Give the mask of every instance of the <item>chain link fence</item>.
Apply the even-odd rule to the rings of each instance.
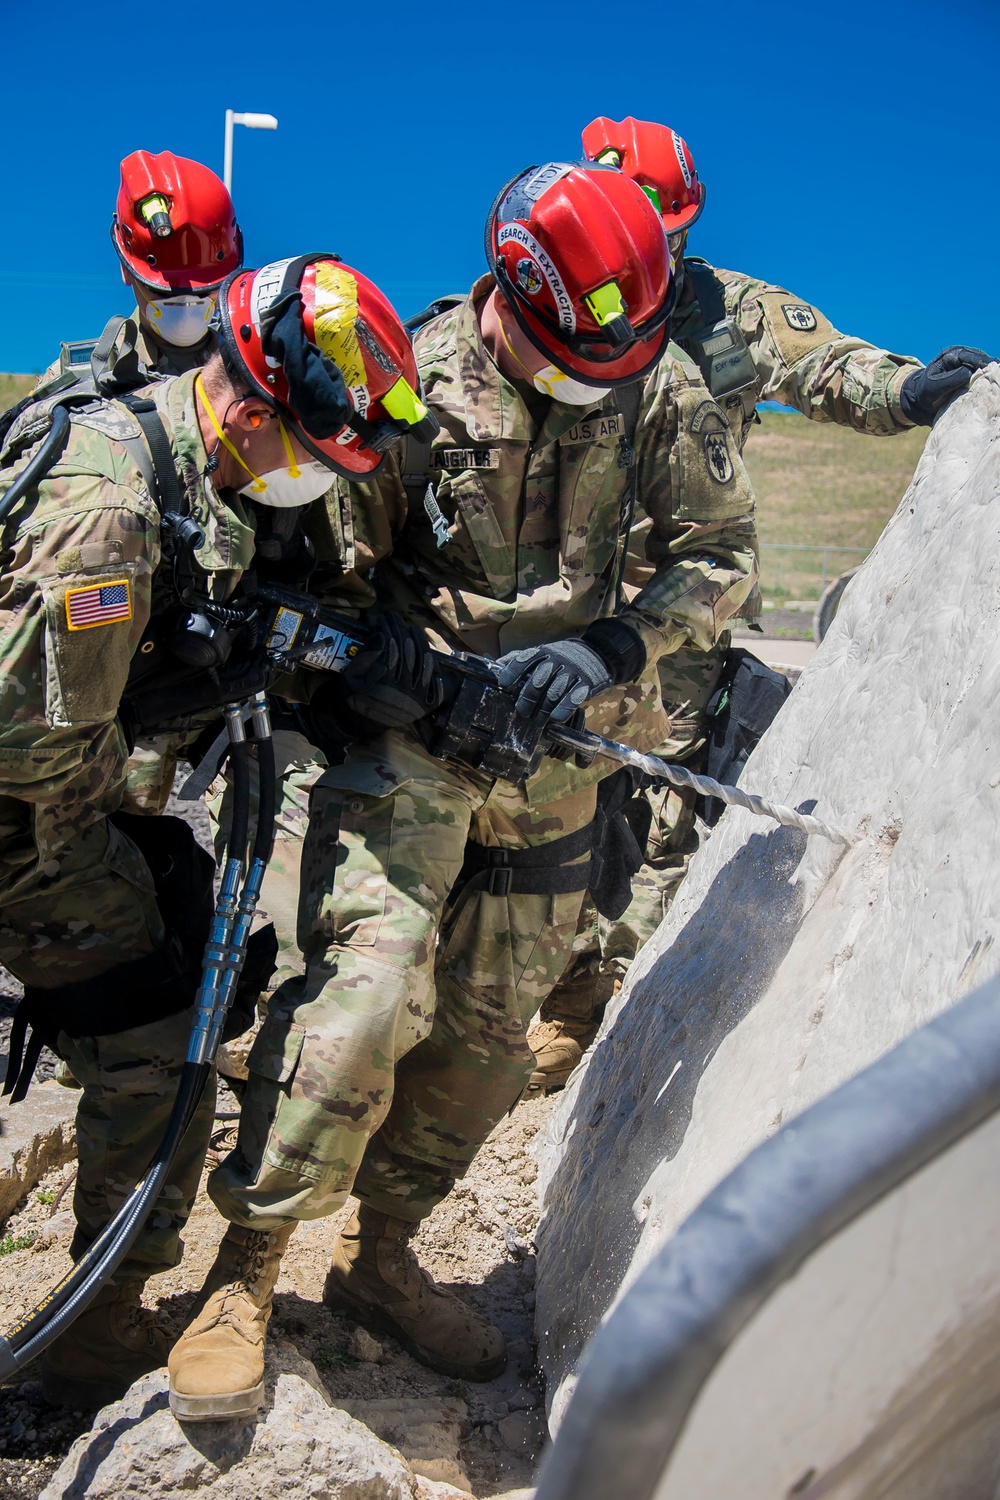
[[[849,569],[859,566],[871,549],[823,544],[777,544],[762,542],[760,551],[761,588],[764,598],[777,604],[791,600],[818,600],[830,582]]]

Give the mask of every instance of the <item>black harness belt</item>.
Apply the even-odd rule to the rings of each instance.
[[[584,891],[593,884],[598,859],[592,853],[597,825],[593,822],[578,831],[530,848],[512,850],[467,843],[463,867],[456,886],[456,895],[464,899],[478,890],[493,896],[524,895],[551,895]],[[584,861],[581,856],[590,852],[592,857]]]

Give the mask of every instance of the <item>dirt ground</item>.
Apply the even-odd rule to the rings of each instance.
[[[526,1148],[551,1108],[551,1100],[536,1099],[521,1104],[497,1128],[466,1178],[425,1224],[413,1244],[423,1264],[442,1284],[455,1288],[502,1328],[509,1348],[508,1369],[498,1381],[480,1385],[446,1379],[422,1367],[388,1337],[375,1342],[357,1338],[352,1320],[327,1312],[319,1299],[334,1240],[347,1213],[301,1226],[292,1240],[277,1288],[273,1326],[316,1364],[333,1401],[456,1396],[468,1405],[459,1455],[476,1496],[485,1497],[529,1484],[544,1439],[543,1390],[536,1368],[533,1333],[534,1259],[532,1239],[537,1217],[533,1187],[536,1167]],[[3,1228],[0,1243],[0,1301],[5,1325],[28,1308],[69,1265],[67,1249],[72,1232],[72,1167],[62,1167],[43,1180]],[[0,1389],[0,1500],[35,1500],[76,1436],[90,1427],[92,1415],[48,1406],[37,1381],[30,1380]],[[187,1229],[184,1261],[176,1271],[153,1279],[147,1286],[147,1304],[160,1309],[178,1332],[225,1227],[203,1192]],[[230,1095],[219,1109],[234,1106]]]

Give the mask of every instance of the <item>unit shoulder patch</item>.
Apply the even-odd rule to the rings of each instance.
[[[815,311],[809,305],[798,303],[782,303],[781,308],[782,312],[789,327],[804,332],[812,332],[818,327]]]
[[[107,583],[66,590],[65,598],[67,626],[71,632],[132,620],[132,598],[128,579],[119,579]]]
[[[837,331],[820,310],[810,304],[797,301],[786,291],[776,289],[762,291],[757,299],[763,313],[772,346],[783,366],[790,367],[806,356],[838,337]],[[765,335],[764,348],[768,341]]]
[[[704,400],[696,407],[690,422],[690,431],[696,435],[706,431],[711,432],[723,432],[729,430],[730,424],[725,414],[713,400]]]
[[[720,484],[727,484],[733,479],[735,470],[725,434],[718,431],[708,431],[704,438],[704,451],[707,470],[713,481]]]

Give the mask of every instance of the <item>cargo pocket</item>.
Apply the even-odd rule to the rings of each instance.
[[[70,727],[79,724],[108,722],[115,717],[127,680],[131,656],[131,625],[134,608],[134,564],[123,564],[105,577],[83,574],[55,580],[42,586],[45,614],[45,718],[50,727]]]
[[[383,1071],[355,1051],[353,1063],[350,1039],[340,1028],[325,1029],[321,1010],[314,1028],[268,1017],[247,1061],[252,1081],[264,1080],[251,1090],[241,1123],[241,1149],[246,1142],[252,1161],[260,1161],[256,1184],[275,1207],[283,1198],[287,1209],[294,1198],[297,1216],[309,1218],[330,1211],[329,1196],[349,1193],[369,1135],[383,1119],[392,1093],[392,1068],[386,1059]],[[303,1191],[303,1182],[323,1185],[319,1199],[312,1188]],[[315,1211],[305,1211],[311,1199],[319,1206]]]
[[[269,1015],[264,1020],[247,1058],[247,1067],[249,1072],[278,1084],[288,1085],[294,1075],[305,1037],[305,1027],[296,1023],[291,1023],[282,1017]]]
[[[310,826],[303,852],[302,878],[308,906],[314,907],[316,928],[326,944],[368,948],[376,943],[385,913],[396,797],[373,797],[352,791],[326,787],[320,782],[312,790]]]
[[[506,599],[514,595],[516,584],[515,561],[485,489],[477,475],[470,473],[455,481],[451,487],[458,511],[474,547],[485,577],[498,600]]]

